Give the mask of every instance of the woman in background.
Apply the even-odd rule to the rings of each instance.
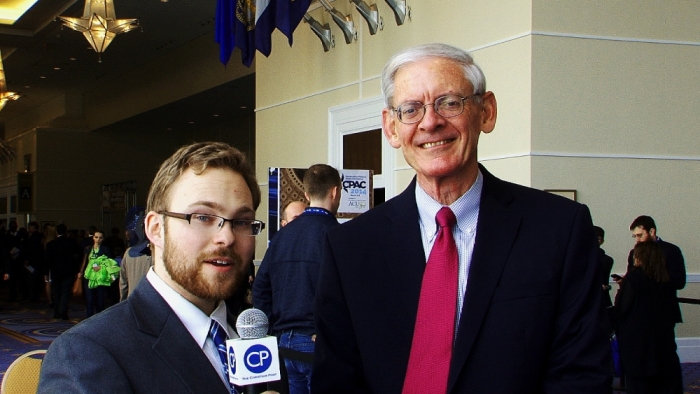
[[[628,394],[683,394],[682,383],[679,388],[677,383],[683,381],[677,377],[682,374],[680,363],[676,350],[674,320],[665,304],[668,297],[673,297],[674,289],[670,283],[663,250],[655,241],[637,243],[634,249],[634,268],[625,275],[615,301],[615,311],[613,315],[619,345],[621,360],[626,376],[626,386]]]
[[[100,231],[95,231],[93,237],[94,243],[92,247],[87,247],[84,253],[84,257],[82,265],[78,275],[85,277],[86,268],[98,271],[100,270],[99,265],[89,262],[103,255],[111,258],[112,254],[108,247],[102,245],[104,238],[104,233]],[[94,288],[89,288],[87,279],[85,279],[84,290],[86,301],[86,315],[89,317],[104,310],[105,304],[105,292],[108,287],[104,286],[98,286]]]

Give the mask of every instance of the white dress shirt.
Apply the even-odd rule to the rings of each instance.
[[[458,327],[468,280],[468,275],[474,247],[481,195],[483,187],[483,176],[479,170],[476,180],[470,189],[453,203],[449,207],[456,216],[457,224],[452,230],[459,256],[459,275],[456,323]],[[415,194],[418,210],[423,246],[427,263],[430,253],[439,229],[436,223],[436,214],[443,206],[427,194],[417,182]]]
[[[157,292],[161,295],[178,317],[191,335],[206,355],[228,389],[229,385],[227,378],[223,373],[222,362],[217,349],[213,341],[208,335],[212,319],[216,321],[225,329],[228,339],[233,339],[238,338],[237,334],[227,321],[227,311],[225,302],[221,301],[209,317],[197,307],[183,297],[162,280],[151,267],[146,276],[146,277]]]

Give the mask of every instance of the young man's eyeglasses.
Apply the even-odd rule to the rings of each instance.
[[[265,223],[259,220],[241,219],[227,219],[216,215],[196,213],[189,214],[160,211],[159,214],[166,216],[185,220],[194,228],[199,231],[208,232],[213,232],[221,230],[226,222],[230,222],[233,230],[237,235],[255,236],[260,234],[265,227]]]

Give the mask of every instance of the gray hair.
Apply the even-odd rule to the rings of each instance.
[[[470,81],[474,89],[473,94],[483,94],[486,90],[486,84],[485,77],[479,66],[474,63],[473,59],[469,53],[461,49],[445,44],[437,43],[416,46],[407,48],[394,55],[387,63],[383,70],[381,77],[381,86],[387,108],[392,108],[394,96],[394,88],[395,76],[399,69],[409,64],[430,58],[442,58],[453,61],[458,64],[463,68],[465,78]]]

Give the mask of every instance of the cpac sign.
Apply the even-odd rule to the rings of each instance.
[[[342,215],[352,215],[356,216],[368,210],[371,206],[370,197],[372,188],[371,173],[369,170],[342,170],[342,189],[340,206],[338,212]],[[354,217],[352,216],[341,216],[344,217]]]
[[[343,183],[343,190],[348,193],[350,188],[357,189],[366,189],[367,187],[367,182],[363,180],[362,181],[344,180]]]

